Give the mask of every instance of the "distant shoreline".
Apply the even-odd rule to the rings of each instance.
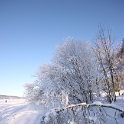
[[[14,96],[4,95],[0,95],[0,99],[24,99],[25,97]]]

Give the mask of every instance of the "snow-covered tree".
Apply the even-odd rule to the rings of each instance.
[[[35,76],[37,77],[37,79],[34,83],[30,84],[25,84],[26,93],[25,93],[27,97],[28,102],[32,104],[39,105],[43,108],[48,109],[49,109],[56,107],[61,106],[66,103],[65,102],[62,98],[63,98],[62,95],[62,91],[60,86],[59,88],[59,86],[56,81],[57,81],[56,78],[57,73],[56,68],[48,64],[43,64],[45,65],[40,66]]]
[[[84,102],[88,103],[93,101],[93,93],[96,92],[95,82],[96,78],[96,66],[95,62],[94,55],[90,46],[90,45],[81,41],[75,41],[71,38],[67,38],[64,44],[60,46],[58,46],[55,54],[53,58],[52,63],[51,65],[47,64],[44,65],[39,67],[39,69],[36,74],[37,80],[32,84],[25,84],[27,97],[30,103],[35,103],[48,108],[58,107],[74,103],[79,103]]]
[[[117,62],[116,66],[117,64],[116,69],[116,70],[120,72],[121,70],[121,73],[124,73],[124,38],[122,39],[122,43],[123,44],[119,45],[119,48],[118,46],[116,51],[117,51],[116,57],[117,61]]]
[[[63,87],[66,91],[68,94],[70,104],[71,103],[77,103],[84,102],[88,103],[88,102],[93,100],[93,93],[94,85],[94,81],[96,77],[96,69],[94,57],[92,50],[91,50],[89,45],[81,41],[74,41],[73,39],[69,38],[67,38],[64,44],[60,46],[58,46],[55,54],[53,60],[54,66],[56,66],[59,71],[59,85]]]

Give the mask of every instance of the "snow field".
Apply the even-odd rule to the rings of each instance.
[[[7,103],[6,104],[5,99],[1,99],[0,102],[0,124],[39,124],[40,120],[41,112],[37,111],[34,107],[28,105],[25,101],[25,99],[7,99]]]

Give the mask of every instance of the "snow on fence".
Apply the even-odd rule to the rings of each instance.
[[[55,109],[48,113],[44,116],[42,121],[41,124],[124,124],[124,118],[123,120],[124,115],[124,111],[123,109],[111,104],[106,104],[96,103],[90,104],[80,103],[82,104],[70,105],[68,107],[57,109]]]

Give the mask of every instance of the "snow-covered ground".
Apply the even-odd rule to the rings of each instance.
[[[31,106],[26,102],[25,103],[25,99],[8,99],[7,98],[7,102],[5,102],[6,100],[4,99],[0,99],[0,124],[39,124],[41,121],[43,114],[43,112],[41,111],[37,111],[39,110],[35,107]],[[122,95],[117,97],[117,101],[115,103],[109,104],[105,104],[97,101],[92,104],[105,105],[112,106],[119,109],[124,110],[124,95]],[[118,117],[117,120],[119,123],[120,124],[124,124],[124,118]],[[114,112],[114,111],[110,109],[108,110],[110,114]],[[72,106],[68,106],[68,107],[72,107],[77,105],[73,105]],[[80,104],[83,105],[85,104]],[[112,123],[107,123],[110,124]]]
[[[33,107],[27,104],[24,99],[7,99],[7,102],[5,102],[5,99],[0,99],[0,124],[39,124],[41,116],[42,116],[41,113],[42,112],[40,112]]]

